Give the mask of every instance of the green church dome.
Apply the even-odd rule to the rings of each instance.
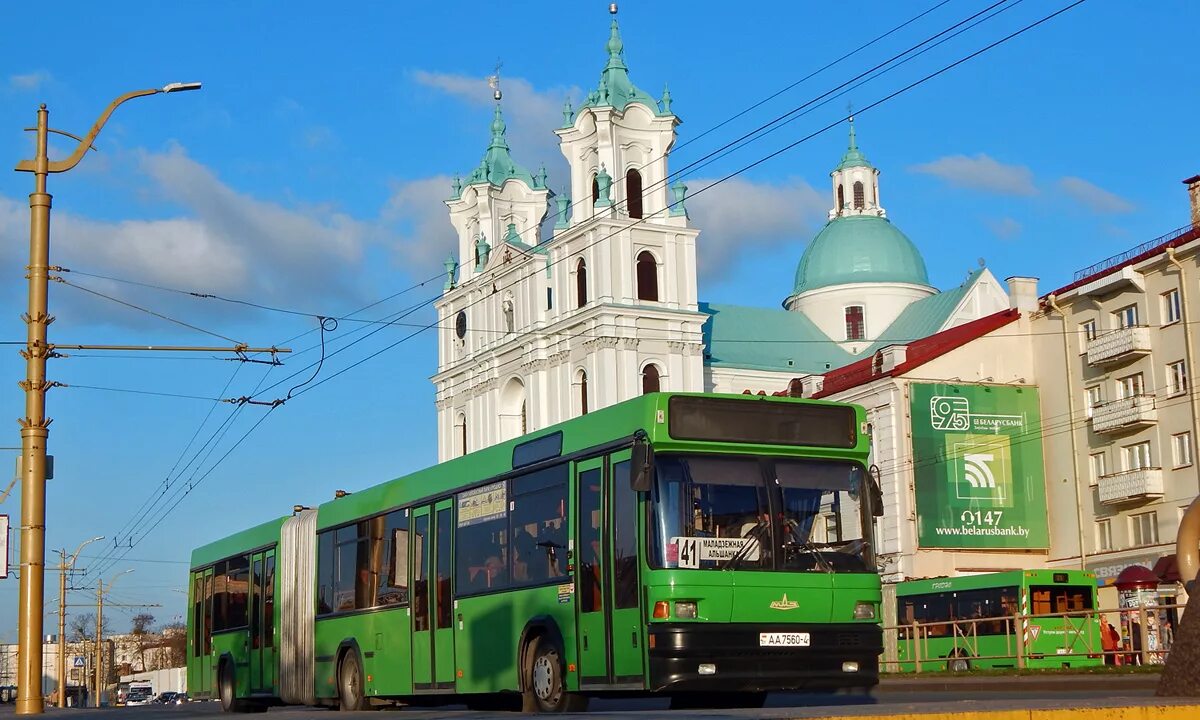
[[[872,215],[851,215],[836,218],[828,223],[818,234],[806,249],[797,268],[793,296],[823,287],[855,283],[903,283],[929,286],[929,281],[924,260],[913,243],[887,219]]]

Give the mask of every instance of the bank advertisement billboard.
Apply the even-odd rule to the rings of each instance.
[[[1038,393],[1037,388],[1025,387],[912,383],[910,387],[913,464],[919,546],[933,548],[997,549],[1037,549],[1049,546]]]

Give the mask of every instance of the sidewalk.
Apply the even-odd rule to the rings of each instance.
[[[1041,673],[1025,675],[957,675],[942,673],[922,675],[882,676],[877,692],[985,692],[1066,691],[1075,692],[1095,688],[1100,696],[1120,696],[1126,692],[1153,692],[1157,687],[1161,673],[1142,672],[1126,674],[1110,673]]]

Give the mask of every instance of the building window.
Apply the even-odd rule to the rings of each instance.
[[[580,415],[586,415],[588,412],[588,381],[586,371],[581,369],[578,373],[578,386],[580,405]]]
[[[599,194],[598,175],[595,173],[593,173],[592,178],[592,194],[593,206],[598,202],[599,198]]]
[[[659,301],[657,277],[657,262],[652,254],[647,251],[642,251],[637,255],[636,266],[637,294],[638,300],[649,301]]]
[[[1124,307],[1118,310],[1113,313],[1114,319],[1118,328],[1128,328],[1138,326],[1138,315],[1136,304]]]
[[[1192,458],[1192,444],[1190,431],[1172,435],[1172,451],[1174,467],[1178,468],[1191,465],[1193,461]]]
[[[456,456],[466,455],[468,451],[467,434],[468,431],[465,413],[460,413],[457,418],[455,423],[456,437]]]
[[[853,190],[854,208],[860,210],[865,208],[865,196],[864,187],[862,182],[855,182],[853,185]]]
[[[626,197],[628,216],[631,218],[639,219],[643,217],[642,179],[640,173],[635,169],[629,169],[626,175]]]
[[[1097,332],[1096,320],[1089,320],[1080,324],[1080,353],[1086,353],[1088,343],[1096,338]]]
[[[1188,382],[1185,362],[1181,360],[1167,365],[1167,383],[1168,395],[1172,396],[1184,393],[1188,390]]]
[[[864,310],[863,306],[856,305],[845,308],[845,318],[846,340],[861,340],[865,338],[865,331]]]
[[[840,185],[837,188],[837,205],[839,210],[844,210],[846,206],[845,202],[844,193],[844,186]]]
[[[1085,393],[1085,413],[1087,418],[1092,418],[1095,410],[1102,403],[1101,388],[1099,385],[1086,388]]]
[[[548,311],[553,309],[553,288],[546,288],[546,308]]]
[[[642,372],[642,393],[646,394],[660,391],[660,373],[656,365],[652,364],[647,364]]]
[[[1106,474],[1106,465],[1105,456],[1103,452],[1090,455],[1090,479],[1089,486],[1096,486],[1100,478]]]
[[[1163,294],[1162,295],[1162,316],[1164,325],[1177,322],[1181,319],[1181,310],[1180,295],[1179,290],[1175,289]]]
[[[1135,373],[1135,374],[1120,378],[1116,381],[1117,399],[1126,399],[1138,396],[1144,394],[1144,383],[1142,373]]]
[[[1150,443],[1148,441],[1126,446],[1122,448],[1124,466],[1123,470],[1130,471],[1151,468],[1151,464]]]
[[[1131,539],[1134,546],[1142,546],[1153,545],[1159,543],[1158,536],[1157,513],[1152,511],[1136,514],[1130,516]]]
[[[1111,521],[1107,519],[1096,521],[1096,545],[1097,551],[1104,552],[1113,550],[1112,542]]]
[[[588,303],[587,283],[587,274],[585,261],[582,258],[577,261],[576,269],[577,308],[583,308]]]

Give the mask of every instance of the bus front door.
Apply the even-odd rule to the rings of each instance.
[[[582,683],[589,684],[642,685],[644,676],[644,621],[641,610],[638,571],[638,518],[636,493],[630,488],[630,452],[624,451],[605,458],[579,462],[576,467],[576,484],[578,496],[576,583],[579,606],[579,652]]]
[[[250,645],[249,658],[250,686],[252,692],[274,692],[275,661],[274,640],[274,584],[275,550],[271,549],[255,553],[251,556]]]
[[[452,567],[451,543],[453,534],[451,499],[446,499],[433,506],[415,509],[412,514],[413,541],[410,545],[414,574],[412,612],[413,683],[416,690],[454,689],[455,681],[453,625],[454,619],[451,583]]]

